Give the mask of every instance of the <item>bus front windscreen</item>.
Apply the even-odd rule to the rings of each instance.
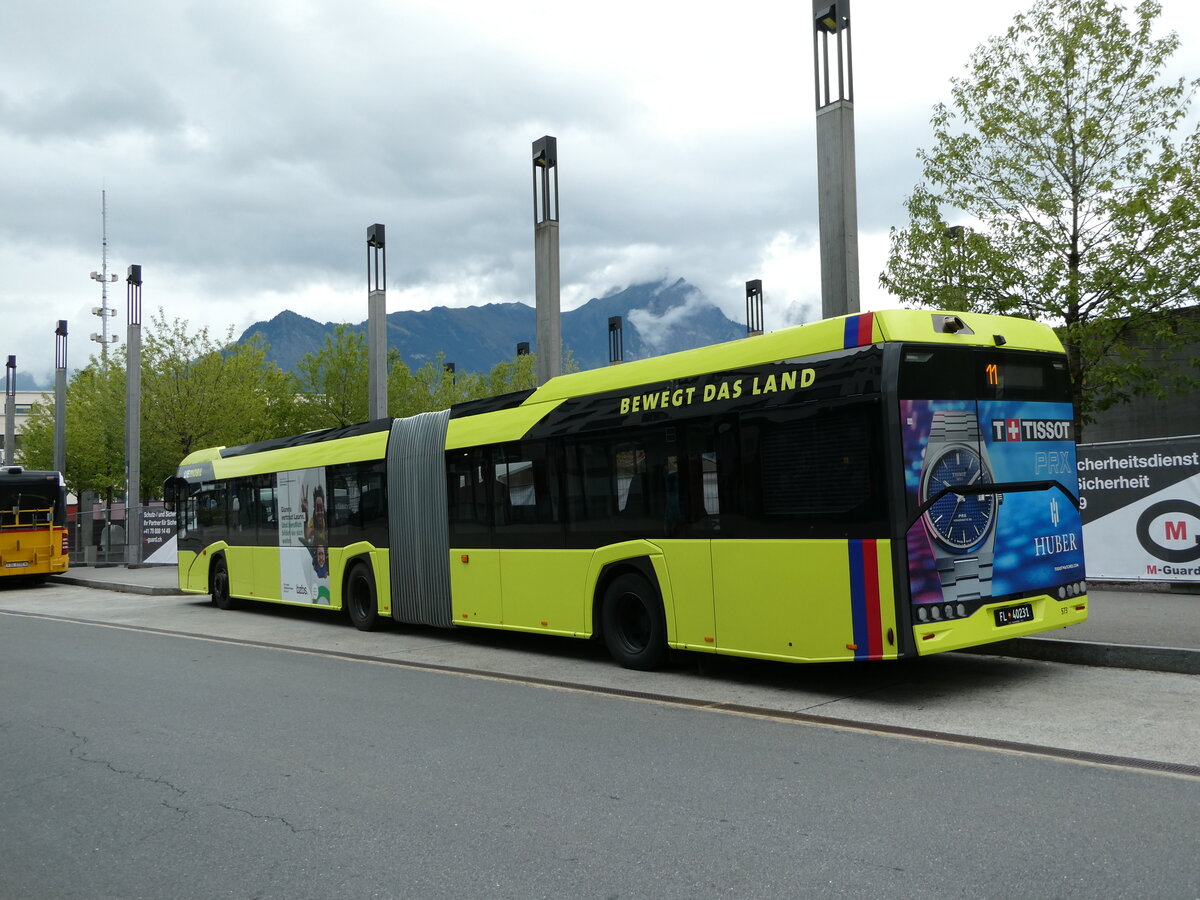
[[[1079,512],[1073,417],[1065,355],[975,348],[907,347],[902,351],[899,390],[908,517],[907,545],[911,594],[917,622],[966,617],[985,604],[1038,594],[1067,597],[1084,591],[1082,524]]]

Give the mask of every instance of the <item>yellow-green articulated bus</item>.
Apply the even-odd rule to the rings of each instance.
[[[794,662],[897,659],[972,646],[1084,622],[1088,609],[1067,364],[1051,329],[1023,319],[899,309],[838,318],[696,350],[557,377],[539,388],[403,419],[388,419],[245,446],[201,451],[186,458],[167,490],[177,506],[180,586],[228,608],[248,600],[344,609],[357,628],[372,629],[382,617],[428,626],[497,628],[603,640],[618,663],[635,669],[659,666],[671,649]]]

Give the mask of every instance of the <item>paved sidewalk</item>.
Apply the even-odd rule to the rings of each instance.
[[[1089,620],[1083,625],[972,649],[976,653],[1072,663],[1200,675],[1200,593],[1182,593],[1106,584],[1091,589]],[[79,567],[63,575],[52,576],[53,581],[129,593],[160,596],[179,594],[176,566],[148,566],[129,568],[122,566]]]

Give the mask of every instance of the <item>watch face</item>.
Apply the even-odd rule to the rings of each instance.
[[[925,514],[926,523],[932,535],[946,547],[956,550],[967,550],[982,542],[989,532],[995,514],[995,494],[961,495],[947,492],[931,506]],[[991,483],[991,476],[977,452],[964,446],[953,446],[942,451],[924,471],[921,487],[921,502],[937,494],[948,486],[972,486]]]

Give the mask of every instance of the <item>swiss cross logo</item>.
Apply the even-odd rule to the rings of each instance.
[[[1022,441],[1021,419],[1010,418],[992,420],[993,440],[998,442],[1005,441]]]

